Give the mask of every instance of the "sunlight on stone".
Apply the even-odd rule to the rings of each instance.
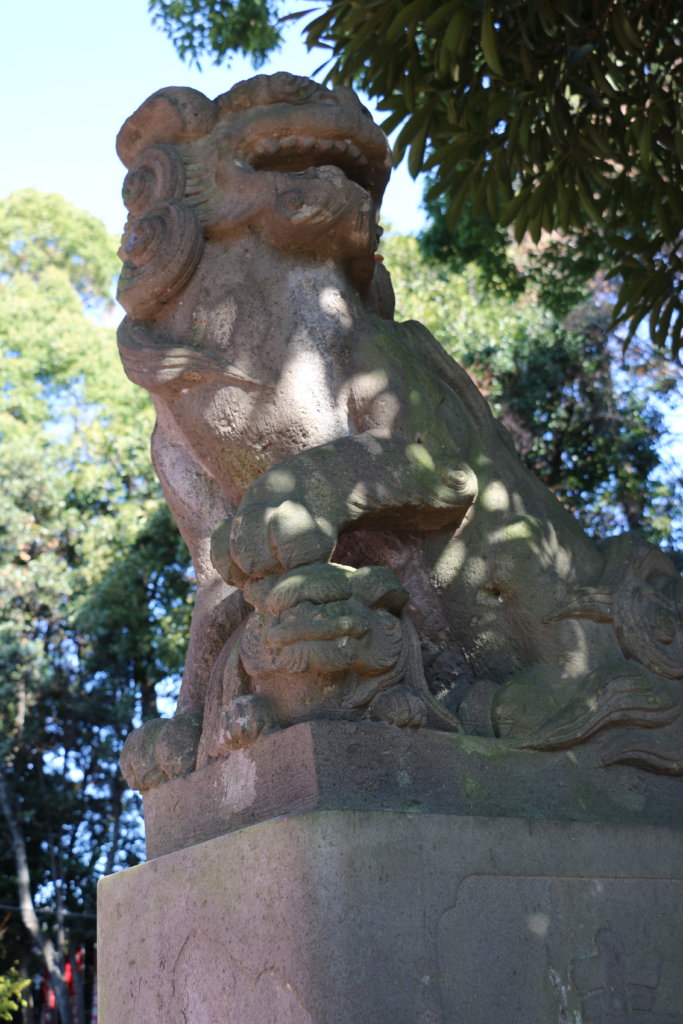
[[[460,538],[454,538],[449,545],[436,560],[433,571],[433,576],[436,584],[441,587],[447,586],[456,576],[466,557],[466,545]]]
[[[335,528],[328,518],[319,515],[314,517],[316,525],[322,533],[331,538],[335,536]]]
[[[335,318],[342,327],[352,327],[353,320],[346,302],[336,288],[328,287],[321,290],[320,295],[320,309],[329,316]]]
[[[313,518],[308,508],[299,502],[289,500],[266,513],[269,522],[272,518],[279,526],[286,524],[286,538],[290,539],[308,534],[310,531]]]
[[[584,632],[579,623],[567,623],[567,629],[571,628],[572,643],[568,648],[562,661],[562,668],[570,677],[579,678],[590,672],[590,645]]]
[[[292,407],[305,409],[310,407],[312,395],[320,407],[328,408],[333,404],[328,389],[325,362],[321,354],[313,349],[310,340],[297,337],[296,342],[287,366],[288,387],[291,395]]]
[[[282,468],[278,468],[271,471],[268,478],[269,485],[272,485],[272,489],[279,490],[283,492],[289,492],[295,489],[296,483],[295,477],[291,471]]]
[[[406,446],[406,455],[410,461],[424,468],[434,471],[435,467],[433,458],[424,445],[417,443]]]
[[[383,368],[378,368],[366,373],[358,373],[353,376],[350,381],[350,386],[352,390],[362,394],[370,400],[380,395],[388,386],[388,376]]]
[[[509,510],[509,495],[506,487],[499,481],[494,480],[485,487],[481,492],[479,498],[480,503],[489,511],[493,512],[497,511],[506,512]]]

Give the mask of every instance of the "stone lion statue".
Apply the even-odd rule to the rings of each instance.
[[[351,90],[326,88],[306,78],[277,73],[240,83],[213,101],[191,88],[166,88],[154,94],[124,123],[117,149],[128,170],[123,195],[130,214],[122,239],[119,298],[127,313],[118,333],[127,376],[150,392],[157,414],[151,454],[166,497],[191,554],[198,585],[183,684],[174,718],[147,722],[127,740],[121,765],[130,784],[143,790],[255,740],[261,732],[313,718],[377,719],[401,727],[480,733],[492,742],[540,750],[570,746],[600,735],[602,763],[628,762],[663,773],[682,774],[683,584],[669,558],[634,535],[597,545],[522,464],[472,381],[418,322],[395,322],[390,278],[378,257],[378,210],[392,165],[387,140]]]

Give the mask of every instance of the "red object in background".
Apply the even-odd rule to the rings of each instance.
[[[95,967],[93,982],[92,1008],[90,1024],[98,1024],[98,1011],[97,988],[97,971]]]
[[[42,1006],[39,1024],[57,1024],[56,1019],[56,995],[50,983],[49,975],[45,972],[42,985]]]
[[[70,1000],[73,1024],[86,1024],[82,1020],[79,1011],[78,989],[77,980],[81,983],[85,968],[85,949],[81,946],[70,959],[66,961],[64,972],[64,978]],[[39,1024],[58,1024],[58,1018],[56,1006],[56,995],[47,972],[45,972],[42,985],[42,1006]],[[93,1013],[90,1024],[97,1024],[96,987],[93,998]],[[79,975],[77,979],[75,971]]]

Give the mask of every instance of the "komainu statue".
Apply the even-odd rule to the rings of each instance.
[[[119,298],[127,313],[118,335],[127,376],[150,392],[158,415],[152,443],[153,463],[195,566],[197,595],[184,677],[175,717],[147,722],[128,739],[121,764],[129,783],[143,790],[209,762],[269,731],[314,718],[379,720],[401,727],[476,733],[517,749],[552,750],[592,741],[598,764],[627,763],[661,773],[683,774],[683,584],[668,557],[633,534],[597,545],[521,462],[472,381],[418,322],[395,322],[390,278],[377,255],[378,209],[392,167],[387,141],[351,89],[328,89],[306,78],[277,73],[240,83],[213,101],[191,88],[168,88],[155,93],[123,124],[117,149],[128,170],[123,193],[130,214],[122,240]]]

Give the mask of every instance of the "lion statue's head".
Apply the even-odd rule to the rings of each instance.
[[[251,231],[278,249],[342,263],[362,289],[372,276],[378,237],[378,210],[392,165],[387,139],[350,88],[328,89],[309,79],[282,72],[239,83],[212,101],[194,89],[173,87],[156,92],[124,123],[117,140],[117,152],[128,169],[122,194],[129,213],[120,253],[124,266],[119,285],[119,301],[135,319],[152,319],[186,286],[196,270],[207,239],[224,243]]]

